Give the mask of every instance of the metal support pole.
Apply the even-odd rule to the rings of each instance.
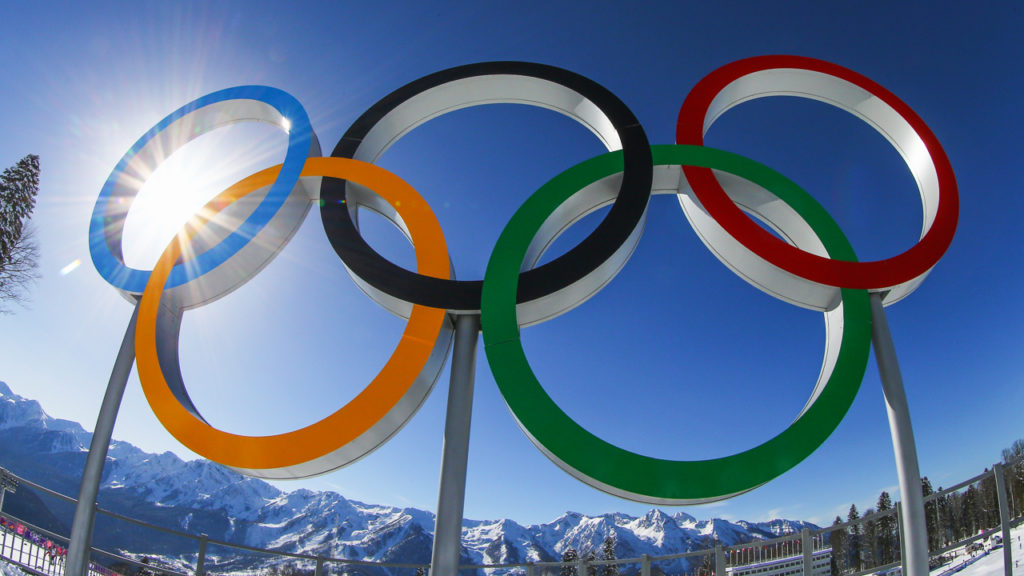
[[[1010,524],[1011,518],[1008,503],[1004,466],[1000,463],[996,463],[993,468],[997,490],[1003,545],[1004,567],[1004,572],[1005,576],[1013,576],[1013,566],[1012,551],[1010,531]]]
[[[902,501],[902,516],[906,539],[905,545],[904,576],[928,576],[928,547],[921,478],[908,405],[891,335],[879,293],[872,293],[870,297],[872,317],[872,339],[886,404]]]
[[[478,314],[460,314],[455,319],[455,338],[443,446],[443,455],[431,566],[430,576],[456,576],[459,564],[471,417],[476,361],[476,351],[481,319]]]
[[[321,555],[316,558],[316,562],[314,572],[314,576],[322,576],[323,572],[324,559]]]
[[[714,555],[715,576],[725,576],[726,572],[726,561],[724,549],[720,544],[715,546],[714,552],[715,556]]]
[[[641,576],[651,576],[651,560],[649,555],[643,554],[641,557]]]
[[[128,325],[111,373],[93,434],[81,481],[79,494],[72,526],[66,566],[66,576],[87,576],[95,514],[96,502],[104,465],[110,443],[115,422],[127,381],[134,363],[134,338],[138,309],[137,305]]]
[[[812,576],[813,572],[813,548],[814,548],[810,529],[805,527],[801,531],[801,546],[803,565],[803,576]]]
[[[205,576],[205,560],[208,541],[208,535],[204,534],[201,534],[197,559],[197,563],[195,573],[196,576]]]
[[[2,514],[3,506],[6,492],[7,492],[6,488],[0,488],[0,514]]]

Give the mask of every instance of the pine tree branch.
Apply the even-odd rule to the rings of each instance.
[[[15,303],[24,306],[28,296],[28,290],[38,277],[38,267],[39,249],[28,223],[35,205],[35,199],[39,185],[39,156],[29,154],[13,166],[4,170],[0,176],[0,314],[12,313],[6,303]]]
[[[30,227],[26,227],[11,247],[10,254],[6,260],[0,263],[0,314],[9,314],[13,312],[6,304],[11,303],[24,307],[28,300],[28,290],[40,276],[38,270],[39,249],[34,237],[34,230]]]

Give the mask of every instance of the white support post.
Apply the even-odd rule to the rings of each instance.
[[[993,473],[995,480],[997,489],[1000,518],[1001,531],[1003,542],[1004,570],[1005,576],[1013,576],[1013,566],[1012,551],[1010,531],[1010,510],[1008,505],[1007,488],[1005,481],[1005,469],[1001,463],[998,463],[993,466]]]
[[[872,339],[887,409],[902,502],[901,515],[903,522],[906,555],[904,559],[905,576],[928,576],[928,548],[921,478],[908,405],[891,335],[879,292],[870,295],[872,318]]]
[[[443,454],[430,576],[457,576],[460,556],[462,527],[472,406],[476,361],[476,350],[480,327],[480,318],[478,314],[461,314],[456,317],[455,328],[455,338],[443,446]]]
[[[88,576],[88,570],[97,498],[104,465],[117,415],[129,375],[135,360],[134,339],[138,309],[137,305],[128,325],[111,373],[93,434],[81,481],[78,499],[72,525],[66,565],[66,576]]]

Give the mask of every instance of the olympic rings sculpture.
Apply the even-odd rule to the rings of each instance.
[[[139,375],[146,396],[158,419],[179,441],[203,456],[249,475],[266,478],[296,478],[319,474],[351,463],[383,444],[415,414],[439,376],[453,339],[449,314],[480,313],[486,355],[500,391],[515,419],[537,448],[568,473],[593,487],[633,500],[663,504],[711,502],[749,491],[790,469],[819,447],[843,419],[858,391],[867,364],[871,334],[869,292],[878,292],[886,305],[908,296],[922,281],[951,243],[958,216],[958,194],[951,166],[936,137],[908,106],[875,82],[839,66],[804,56],[763,56],[733,62],[707,75],[686,98],[679,113],[676,145],[651,146],[634,115],[617,97],[587,78],[552,66],[519,62],[489,62],[456,67],[420,78],[384,97],[357,120],[325,158],[301,104],[279,89],[255,86],[231,88],[203,96],[169,115],[135,143],[114,169],[98,197],[90,224],[90,250],[95,266],[106,281],[139,304],[135,343]],[[616,447],[577,424],[557,406],[533,373],[520,341],[520,329],[555,317],[587,300],[618,273],[639,241],[651,194],[676,193],[687,219],[710,250],[739,276],[771,295],[825,314],[827,335],[822,371],[806,405],[786,431],[749,450],[709,461],[675,461],[652,458]],[[183,312],[218,299],[256,275],[287,243],[316,201],[327,236],[351,277],[372,300],[409,322],[394,353],[376,378],[353,400],[319,422],[284,434],[257,437],[236,435],[209,426],[192,403],[179,369],[178,336]],[[582,123],[600,139],[609,152],[570,168],[541,187],[519,209],[501,233],[482,280],[454,280],[442,231],[428,204],[402,179],[373,164],[394,142],[421,123],[455,109],[505,101],[553,109]],[[781,94],[821,100],[860,117],[884,135],[905,159],[919,187],[924,215],[920,242],[903,254],[877,262],[859,262],[840,228],[814,198],[782,175],[750,159],[703,146],[703,134],[722,113],[746,100]],[[121,255],[121,236],[132,201],[161,157],[202,134],[231,123],[252,120],[279,126],[289,135],[284,162],[243,179],[214,198],[169,245],[151,271],[128,268]],[[400,268],[374,251],[360,235],[354,214],[364,208],[380,213],[403,231],[416,250],[416,272]],[[593,232],[564,255],[538,266],[542,254],[563,231],[588,213],[609,204],[611,208]],[[748,214],[776,231],[787,243],[764,231]]]

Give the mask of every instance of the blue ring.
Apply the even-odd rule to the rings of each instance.
[[[97,199],[90,221],[89,248],[94,265],[102,277],[113,286],[131,294],[143,294],[151,271],[131,268],[124,263],[120,247],[120,239],[128,210],[124,210],[118,226],[110,233],[113,218],[107,215],[107,209],[119,199],[113,196],[114,187],[122,177],[128,165],[151,140],[173,123],[189,114],[209,105],[230,100],[254,100],[270,105],[290,122],[288,149],[280,173],[264,199],[247,219],[233,232],[212,248],[186,262],[179,262],[172,270],[165,288],[172,288],[188,283],[211,271],[227,261],[246,245],[266,226],[282,207],[297,182],[313,142],[313,133],[307,113],[299,102],[291,95],[279,89],[263,86],[240,86],[211,93],[189,103],[167,116],[139,139],[118,163],[105,183]],[[208,131],[209,127],[203,127],[202,132]]]

